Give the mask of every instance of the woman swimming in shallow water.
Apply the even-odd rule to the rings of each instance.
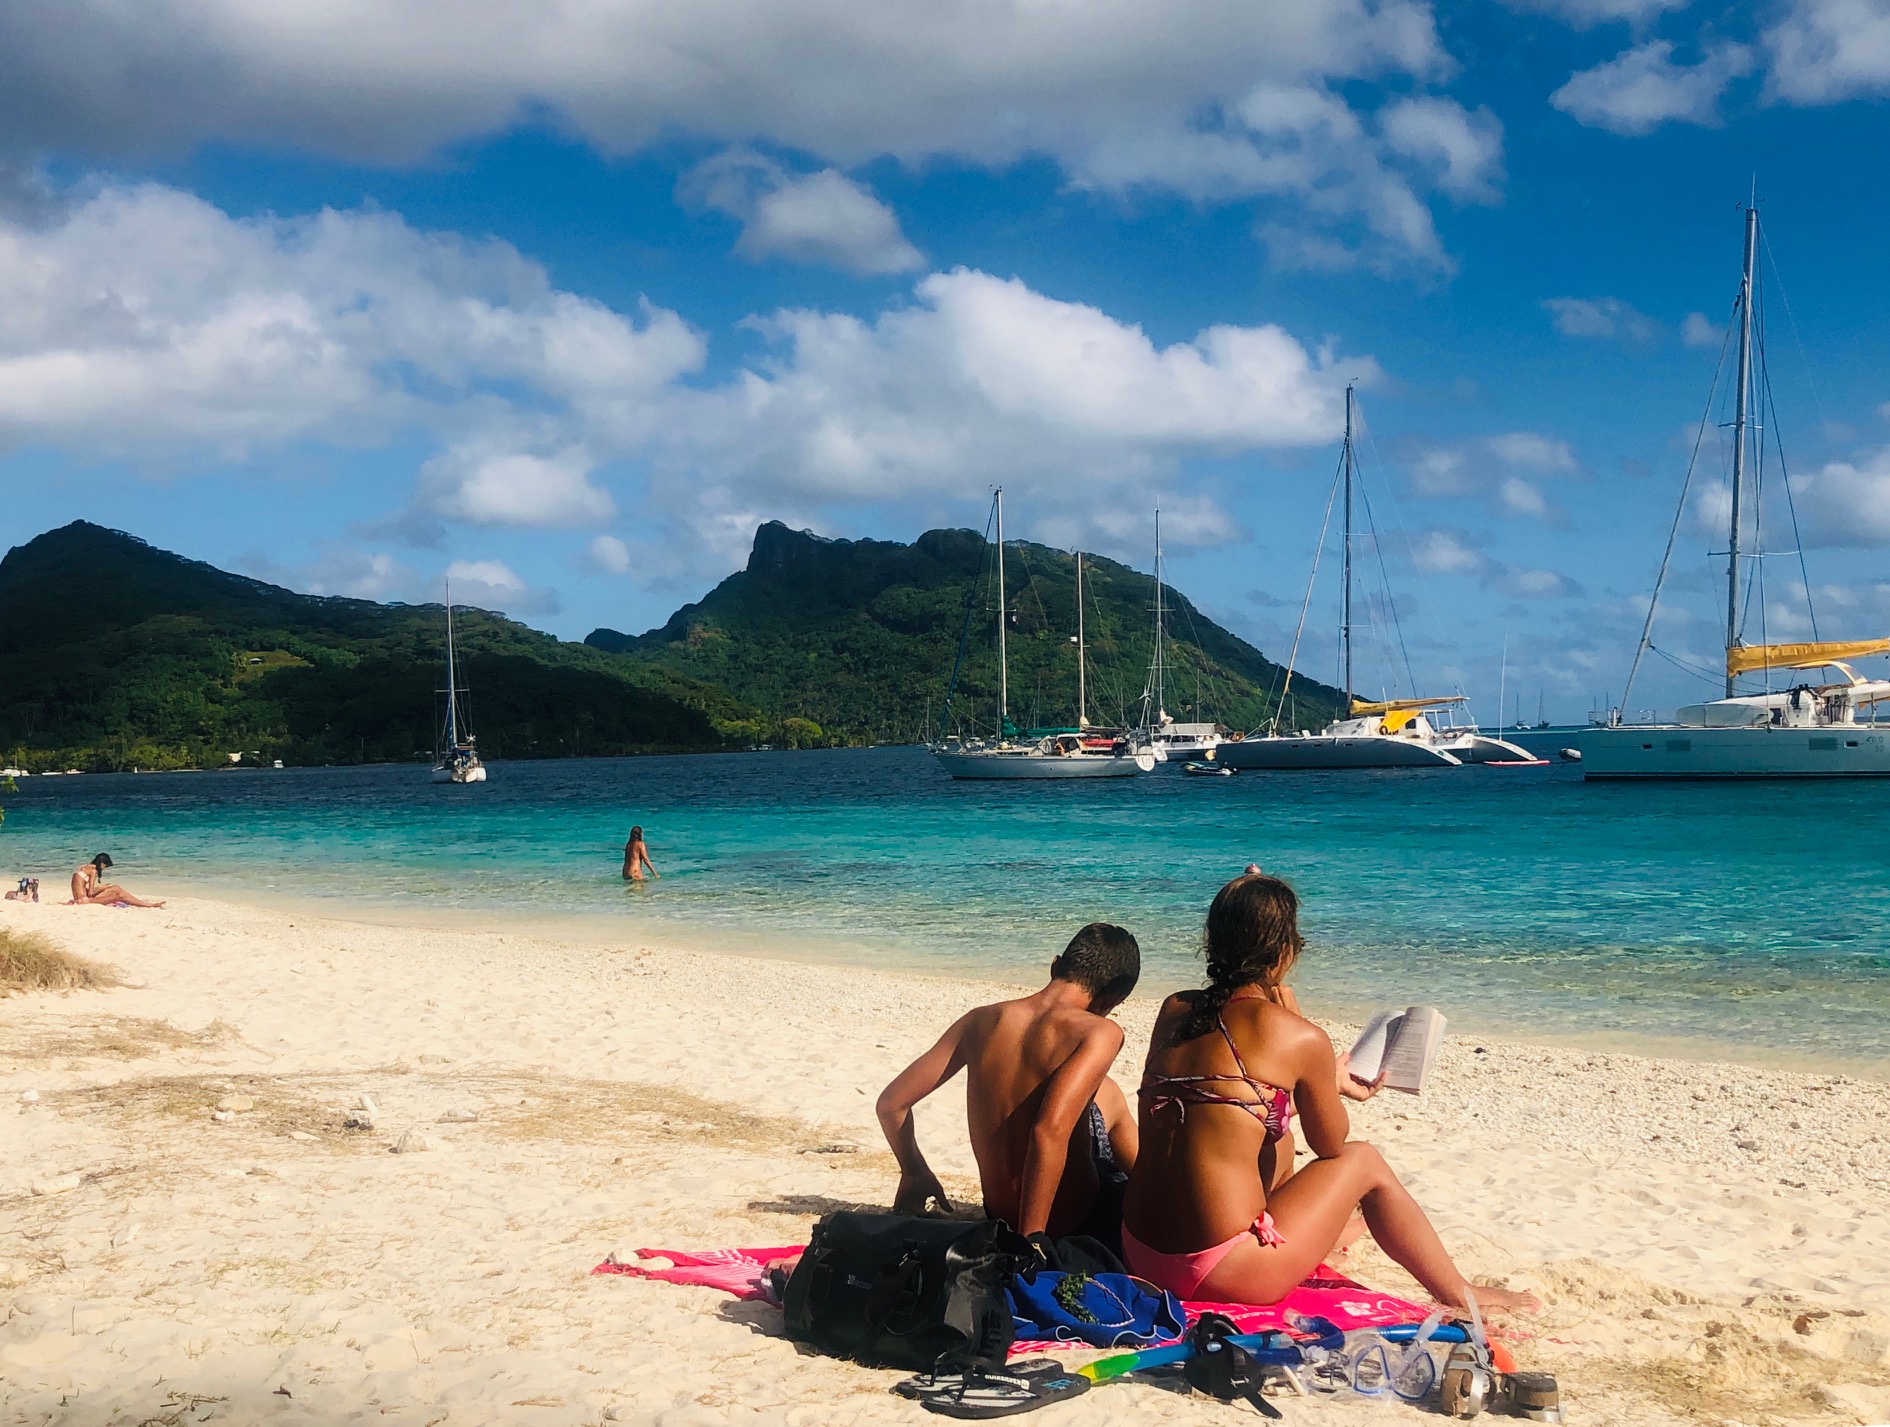
[[[660,879],[660,874],[654,867],[649,858],[641,825],[632,827],[624,849],[623,879],[633,881],[643,881],[646,868],[651,877]]]
[[[1279,879],[1252,872],[1224,885],[1209,910],[1204,937],[1209,978],[1206,989],[1169,996],[1158,1017],[1139,1094],[1140,1150],[1125,1196],[1122,1255],[1130,1271],[1186,1298],[1264,1304],[1279,1302],[1333,1251],[1356,1209],[1383,1249],[1446,1306],[1465,1307],[1467,1285],[1424,1213],[1374,1146],[1350,1140],[1345,1098],[1366,1099],[1377,1091],[1351,1079],[1346,1056],[1336,1055],[1327,1035],[1293,1008],[1281,982],[1300,954],[1296,894]],[[1314,1160],[1269,1188],[1258,1168],[1264,1150],[1280,1141],[1295,1106]],[[1539,1307],[1532,1294],[1477,1287],[1478,1305],[1496,1311]]]

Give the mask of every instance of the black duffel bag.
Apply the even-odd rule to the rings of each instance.
[[[1000,1221],[966,1222],[844,1211],[826,1215],[815,1225],[808,1247],[783,1291],[787,1336],[828,1353],[871,1365],[925,1372],[1002,1365],[1016,1332],[1005,1290],[1012,1274],[1037,1262],[1030,1243]]]

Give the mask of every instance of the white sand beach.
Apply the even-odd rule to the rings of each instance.
[[[894,1180],[871,1110],[877,1089],[962,1009],[1008,988],[645,945],[364,923],[183,898],[153,912],[4,903],[0,922],[119,967],[132,987],[0,1000],[0,1418],[9,1423],[339,1422],[736,1424],[912,1423],[926,1416],[887,1391],[898,1375],[801,1354],[779,1334],[777,1313],[708,1291],[589,1273],[612,1250],[796,1243],[825,1208],[887,1204]],[[1521,1026],[1514,1041],[1449,1041],[1434,1088],[1420,1100],[1388,1093],[1355,1114],[1355,1133],[1384,1147],[1474,1277],[1539,1290],[1548,1306],[1512,1340],[1522,1364],[1558,1374],[1571,1423],[1884,1423],[1890,1405],[1890,1085],[1847,1079],[1530,1046]],[[1251,1410],[1116,1384],[1033,1418],[1049,1427],[1128,1420],[1205,1424],[1255,1420]],[[921,1138],[953,1189],[977,1197],[959,1103],[921,1110]],[[1416,1409],[1343,1398],[1285,1404],[1291,1421],[1339,1424],[1421,1419]],[[1124,1009],[1130,1038],[1117,1074],[1134,1081],[1158,985]],[[1351,1271],[1394,1290],[1410,1283],[1366,1244]],[[366,1094],[381,1110],[374,1130],[344,1128],[345,1111]],[[391,1154],[410,1128],[437,1147]]]

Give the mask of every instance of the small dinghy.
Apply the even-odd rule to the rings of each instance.
[[[1190,776],[1207,776],[1220,777],[1233,776],[1237,770],[1231,767],[1209,762],[1190,761],[1183,764],[1183,772]]]

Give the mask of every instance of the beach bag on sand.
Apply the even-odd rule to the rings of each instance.
[[[1015,1271],[1037,1261],[1029,1243],[1000,1221],[968,1222],[842,1211],[822,1217],[783,1292],[787,1336],[826,1352],[872,1365],[924,1371],[1003,1364],[1016,1331],[1005,1291]]]

